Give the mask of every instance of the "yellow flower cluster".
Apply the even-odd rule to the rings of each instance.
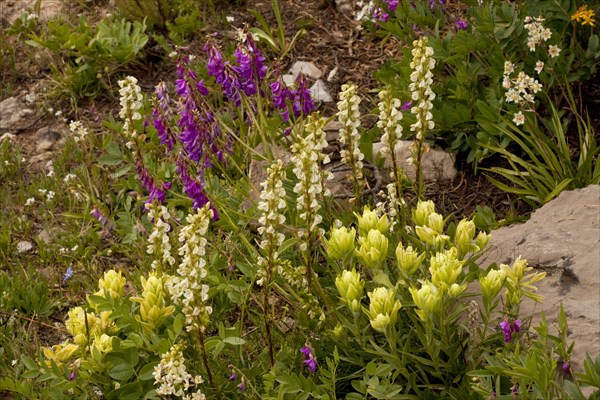
[[[595,14],[595,10],[589,10],[587,4],[583,4],[571,17],[571,20],[574,20],[583,25],[589,24],[591,26],[595,26],[595,19],[594,21]]]

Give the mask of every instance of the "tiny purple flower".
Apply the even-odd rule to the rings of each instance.
[[[311,348],[308,346],[303,346],[299,351],[307,358],[311,356],[312,352]]]
[[[311,355],[308,359],[304,360],[304,362],[307,366],[310,372],[313,373],[316,371],[317,365],[316,361]]]
[[[232,373],[229,379],[231,381],[235,381],[237,380],[237,376],[235,372],[233,370]]]
[[[518,318],[517,320],[515,320],[512,326],[512,328],[513,332],[518,333],[520,332],[521,322]]]
[[[310,92],[307,88],[307,84],[305,75],[301,71],[296,78],[296,89],[292,91],[293,100],[293,104],[292,109],[295,117],[299,117],[301,114],[308,115],[314,108],[311,97]]]
[[[398,0],[383,0],[383,4],[387,4],[387,8],[388,12],[393,13],[395,12],[398,6],[399,2]]]
[[[459,30],[466,30],[468,27],[468,22],[464,19],[461,18],[461,19],[456,20],[456,28]]]
[[[72,276],[73,274],[73,270],[72,266],[69,266],[66,271],[62,282],[64,285],[68,279],[69,280]]]
[[[412,101],[407,101],[405,102],[404,102],[401,108],[401,111],[409,111],[411,109]]]
[[[76,375],[74,371],[72,371],[69,375],[69,380],[71,380],[71,381],[75,379]]]
[[[499,324],[505,339],[505,343],[509,343],[511,341],[512,333],[512,332],[509,320],[505,320],[499,323]]]
[[[571,370],[570,363],[567,361],[563,361],[563,362],[561,367],[563,371],[566,375],[571,375]]]
[[[241,382],[237,385],[238,390],[241,392],[245,391],[245,381],[243,377],[242,378]]]

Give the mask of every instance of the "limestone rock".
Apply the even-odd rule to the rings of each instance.
[[[548,203],[533,213],[530,220],[523,224],[506,227],[491,232],[491,249],[480,259],[479,266],[486,269],[492,262],[511,264],[520,255],[531,266],[547,273],[547,277],[534,285],[538,288],[538,293],[544,296],[543,304],[536,304],[527,298],[521,306],[522,316],[535,315],[531,326],[536,326],[540,320],[543,309],[552,333],[556,324],[560,305],[562,303],[566,314],[569,327],[569,341],[575,341],[575,346],[571,362],[580,371],[586,351],[594,359],[600,352],[600,185],[594,185],[586,188],[561,193],[558,198]]]
[[[36,147],[36,153],[42,153],[51,150],[54,146],[61,138],[61,133],[55,130],[48,126],[36,130],[36,135],[37,142]]]
[[[34,247],[32,243],[28,241],[19,241],[17,245],[17,252],[20,253],[25,253],[31,251],[33,248]]]
[[[318,68],[311,62],[301,61],[296,61],[290,70],[290,74],[295,78],[301,71],[310,78],[317,80],[322,77],[322,71]]]
[[[452,180],[458,174],[454,164],[454,156],[444,150],[437,148],[429,148],[423,155],[422,159],[423,177],[425,182],[431,182]],[[406,175],[413,180],[416,178],[416,171],[412,159],[411,145],[413,141],[400,140],[395,147],[395,155],[397,161]],[[373,158],[376,159],[383,147],[382,143],[378,142],[373,144]],[[392,165],[391,160],[386,159],[384,167],[389,169]],[[385,179],[389,174],[382,173]]]
[[[23,119],[28,116],[33,114],[33,110],[27,108],[15,97],[10,97],[0,102],[0,129],[10,129],[19,128],[23,123]]]
[[[328,92],[325,83],[321,79],[317,79],[310,89],[311,96],[314,101],[321,102],[333,102],[333,98],[331,96]]]

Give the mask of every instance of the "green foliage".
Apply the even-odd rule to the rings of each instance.
[[[600,149],[596,141],[595,130],[589,118],[585,119],[574,108],[570,110],[575,121],[578,142],[574,147],[568,140],[570,122],[560,114],[554,105],[550,104],[550,119],[537,121],[527,115],[524,128],[519,128],[505,118],[501,118],[502,125],[494,125],[500,134],[508,138],[519,147],[520,153],[501,148],[485,145],[483,146],[501,154],[510,163],[510,168],[492,167],[487,170],[502,177],[512,185],[506,184],[492,176],[488,176],[492,183],[507,192],[516,194],[526,201],[534,205],[543,205],[557,196],[564,190],[570,190],[600,183],[600,165],[597,161]],[[519,157],[519,153],[527,154],[527,158]],[[578,154],[573,154],[573,148],[577,148]]]
[[[464,18],[470,26],[460,31],[448,17],[436,11],[432,12],[421,4],[414,9],[406,4],[400,6],[411,10],[398,11],[385,23],[381,23],[380,30],[396,37],[402,42],[412,42],[413,32],[407,28],[415,22],[428,34],[438,64],[434,90],[437,95],[433,111],[437,137],[443,138],[452,150],[466,154],[467,161],[476,165],[498,148],[505,149],[513,142],[495,129],[503,108],[515,112],[518,107],[505,103],[502,79],[504,62],[508,60],[518,65],[520,69],[531,75],[538,60],[543,60],[546,65],[544,71],[536,76],[549,96],[538,100],[530,107],[542,110],[561,98],[562,82],[583,82],[594,76],[600,51],[598,35],[592,27],[579,25],[570,18],[578,7],[574,0],[533,2],[485,2],[479,7],[472,1]],[[544,25],[553,31],[549,44],[556,44],[563,50],[557,58],[548,57],[545,46],[538,46],[534,52],[527,48],[527,30],[524,25],[526,16],[541,16],[546,18]],[[376,73],[376,77],[384,84],[393,86],[399,98],[408,100],[408,65],[410,59],[405,52],[403,59],[388,61],[388,65]]]
[[[144,22],[136,22],[132,23],[123,19],[109,19],[101,21],[95,26],[90,25],[83,15],[76,24],[62,20],[50,20],[42,33],[29,35],[31,39],[27,43],[34,47],[46,49],[51,60],[50,66],[57,94],[66,94],[73,98],[85,96],[98,96],[100,89],[109,85],[112,77],[137,58],[148,41],[148,37],[145,33],[146,27]]]
[[[17,270],[11,275],[5,271],[0,271],[0,310],[18,313],[16,314],[32,317],[47,317],[51,315],[60,303],[52,297],[49,287],[49,283],[39,272],[32,270],[27,271],[23,270]]]

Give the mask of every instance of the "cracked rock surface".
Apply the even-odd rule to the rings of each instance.
[[[561,301],[564,308],[569,326],[569,341],[575,341],[575,348],[572,357],[572,364],[581,371],[586,351],[594,359],[600,352],[600,185],[592,185],[582,189],[565,192],[533,213],[530,220],[523,224],[505,227],[492,231],[491,248],[480,260],[480,267],[487,268],[492,262],[511,264],[519,255],[528,261],[528,265],[547,273],[547,277],[536,284],[539,293],[545,297],[542,305],[536,304],[529,300],[525,300],[521,308],[522,317],[533,314],[532,328],[541,320],[541,310],[545,312],[551,334],[556,332],[557,318]]]

